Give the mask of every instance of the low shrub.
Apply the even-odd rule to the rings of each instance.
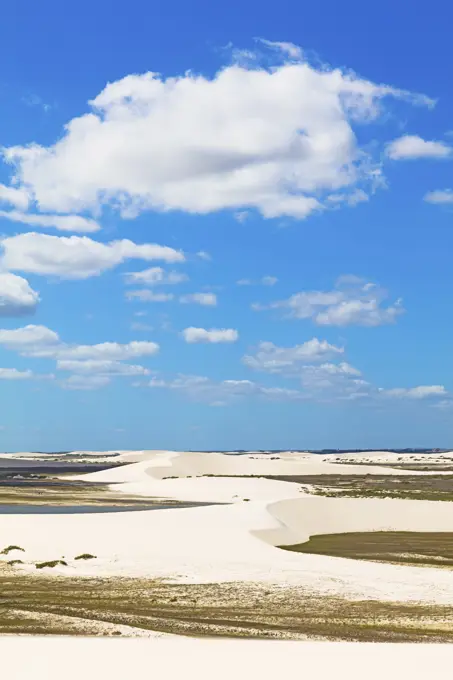
[[[0,552],[0,554],[4,555],[8,555],[11,551],[16,550],[24,552],[26,551],[21,547],[16,545],[10,545],[4,549]]]
[[[41,569],[46,567],[50,567],[52,568],[58,565],[67,566],[66,562],[62,560],[54,560],[52,561],[42,562],[35,565],[37,569]]]

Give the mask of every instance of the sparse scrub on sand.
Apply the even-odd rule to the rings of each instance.
[[[316,535],[304,543],[280,547],[288,551],[355,559],[434,567],[453,568],[453,532],[414,532],[392,531],[370,531],[368,532],[356,532]]]
[[[453,502],[453,475],[436,475],[432,474],[412,476],[382,475],[344,475],[327,474],[323,475],[272,476],[268,479],[298,483],[306,486],[306,491],[318,496],[341,498],[391,498],[411,500],[423,500]]]
[[[15,545],[9,545],[0,552],[1,555],[7,555],[11,552],[14,551],[18,551],[25,552],[25,551],[22,547]]]
[[[16,560],[11,560],[7,562],[7,565],[10,566],[14,566],[20,564],[24,564],[24,562],[23,561],[19,559],[14,559]]]
[[[49,561],[38,563],[35,564],[36,569],[42,569],[48,567],[52,568],[59,565],[63,566],[67,566],[67,563],[63,560],[52,560],[54,561]]]
[[[79,555],[74,558],[76,560],[87,560],[96,559],[96,556],[88,553],[84,553],[80,555]]]
[[[54,576],[25,574],[19,570],[15,573],[0,573],[0,592],[8,592],[7,608],[0,607],[0,633],[107,635],[105,625],[126,625],[139,630],[153,630],[182,635],[252,638],[299,639],[306,636],[316,639],[365,641],[420,642],[453,642],[453,626],[450,606],[366,600],[351,601],[339,596],[315,595],[299,587],[263,586],[251,583],[199,584],[170,584],[160,580],[121,578],[92,579],[67,577],[58,579],[58,588]]]

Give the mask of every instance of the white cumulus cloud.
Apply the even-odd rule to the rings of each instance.
[[[45,326],[31,324],[24,327],[13,329],[0,329],[0,345],[10,350],[16,351],[21,353],[30,351],[41,350],[52,351],[49,349],[56,346],[61,342],[58,334]]]
[[[148,341],[134,341],[124,344],[113,342],[107,342],[91,345],[67,345],[63,344],[52,351],[52,355],[60,359],[87,360],[105,360],[114,361],[127,360],[139,357],[155,355],[159,350],[159,346],[157,343]]]
[[[117,361],[134,359],[138,357],[152,356],[159,352],[159,344],[149,341],[132,341],[128,343],[106,342],[89,345],[64,343],[56,332],[42,325],[27,325],[27,326],[15,329],[0,329],[0,346],[27,356],[46,358],[78,360]]]
[[[229,343],[236,342],[239,336],[238,331],[234,329],[209,329],[190,327],[183,330],[182,334],[186,343]]]
[[[0,265],[7,269],[33,273],[53,275],[65,279],[82,279],[97,275],[120,264],[127,259],[162,260],[169,262],[184,261],[184,254],[169,247],[153,244],[138,244],[126,239],[104,243],[85,237],[76,236],[64,237],[31,232],[5,238],[0,241],[1,252]]]
[[[446,158],[451,156],[453,151],[452,147],[443,141],[427,141],[416,135],[405,135],[393,141],[387,145],[386,153],[392,160],[410,160],[424,158]]]
[[[289,317],[300,319],[312,319],[317,325],[348,326],[346,325],[375,326],[393,323],[404,311],[401,300],[397,300],[392,304],[385,306],[384,301],[387,296],[386,291],[373,283],[366,282],[356,277],[350,276],[339,278],[334,289],[330,291],[303,291],[295,294],[286,299],[274,302],[267,305],[255,304],[251,307],[257,311],[268,309],[280,309]]]
[[[346,205],[359,188],[371,194],[379,183],[380,159],[373,160],[357,139],[354,127],[372,123],[382,112],[384,98],[400,98],[412,104],[433,105],[428,98],[370,82],[349,71],[311,65],[298,47],[287,42],[268,42],[268,46],[279,63],[265,69],[255,61],[251,67],[235,63],[221,69],[211,78],[189,71],[180,76],[164,78],[153,72],[130,75],[110,83],[90,102],[88,112],[67,122],[54,144],[46,147],[35,142],[3,149],[4,158],[13,168],[13,187],[30,195],[40,211],[64,213],[99,212],[105,204],[118,210],[126,217],[132,217],[144,210],[182,210],[194,213],[207,213],[224,209],[240,211],[256,209],[265,217],[289,216],[300,219],[329,205],[327,198],[334,192]]]
[[[436,204],[453,204],[453,189],[446,189],[444,190],[437,190],[429,192],[424,196],[424,200],[429,203]]]
[[[327,341],[314,338],[304,343],[291,347],[280,347],[271,342],[260,342],[257,352],[253,355],[247,355],[243,357],[243,363],[252,369],[274,373],[292,373],[300,371],[302,365],[344,354],[344,349],[328,343]]]
[[[40,299],[39,294],[33,290],[27,280],[22,277],[10,272],[0,272],[0,317],[13,317],[26,315],[34,312]]]

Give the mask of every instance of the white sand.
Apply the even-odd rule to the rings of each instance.
[[[362,466],[332,463],[339,456],[283,453],[274,460],[261,454],[235,455],[151,451],[129,452],[121,452],[120,459],[132,464],[83,476],[92,481],[101,481],[114,485],[116,490],[143,495],[184,500],[225,502],[229,504],[191,508],[95,514],[24,515],[0,515],[0,549],[12,543],[22,546],[27,552],[4,556],[5,560],[18,557],[29,563],[22,568],[36,574],[33,562],[64,558],[70,566],[52,569],[48,573],[87,576],[159,576],[183,582],[255,581],[299,586],[310,591],[356,598],[447,603],[453,605],[453,571],[393,565],[287,552],[274,547],[279,544],[301,542],[313,534],[370,530],[453,531],[453,513],[450,503],[400,500],[324,498],[305,495],[298,484],[262,479],[259,475],[365,473]],[[294,677],[366,679],[399,678],[424,679],[453,666],[453,645],[430,645],[323,643],[197,639],[157,634],[155,639],[111,639],[0,637],[0,660],[5,677],[12,680],[42,680],[91,678],[114,680],[132,677],[232,680],[245,678],[274,679],[287,671]],[[395,454],[380,451],[372,460],[392,463]],[[88,552],[98,557],[91,561],[73,561],[76,555]],[[366,453],[349,458],[355,463],[372,457]],[[205,474],[229,475],[225,477],[200,477]],[[383,467],[376,467],[376,473],[383,474]],[[246,479],[237,475],[254,475]]]
[[[434,677],[448,677],[453,663],[453,645],[439,645],[346,643],[239,640],[227,640],[183,638],[136,639],[36,638],[26,637],[0,637],[0,657],[4,677],[10,680],[72,680],[116,680],[165,678],[165,680],[259,680],[275,680],[284,674],[297,679],[313,678],[324,680],[335,678],[353,680],[401,680],[407,678],[418,680]]]
[[[104,483],[113,483],[117,482],[138,483],[144,485],[141,493],[136,486],[136,492],[146,495],[157,495],[152,480],[173,481],[167,478],[181,478],[208,476],[280,476],[303,475],[345,475],[384,474],[396,476],[413,475],[424,475],[426,472],[416,472],[381,466],[345,464],[338,464],[315,454],[307,454],[272,456],[265,454],[253,454],[231,455],[214,453],[155,451],[145,451],[121,455],[122,462],[137,461],[127,465],[84,475],[83,479]],[[125,488],[129,493],[133,488]],[[73,479],[82,478],[74,475]]]
[[[19,557],[29,563],[24,568],[36,572],[32,562],[65,558],[69,567],[56,567],[50,572],[72,575],[127,575],[170,578],[190,582],[252,581],[297,585],[326,594],[342,594],[349,597],[453,603],[453,571],[374,563],[322,556],[298,554],[278,549],[275,545],[301,542],[313,534],[381,529],[437,531],[453,531],[453,513],[448,502],[360,499],[341,499],[305,496],[297,484],[253,477],[183,477],[164,479],[178,475],[198,474],[206,469],[231,473],[246,469],[248,474],[261,474],[273,464],[279,472],[285,465],[312,467],[312,463],[292,463],[288,461],[274,461],[216,454],[176,454],[172,452],[156,452],[146,461],[87,475],[87,479],[115,483],[116,489],[164,498],[225,502],[230,504],[194,508],[108,513],[41,515],[9,515],[4,517],[0,530],[0,545],[18,544],[27,551]],[[96,561],[73,561],[76,555],[87,552],[96,555]]]
[[[182,452],[155,450],[113,450],[111,451],[70,451],[71,458],[75,456],[81,461],[104,463],[110,459],[114,462],[139,462],[147,460],[153,460],[157,457],[180,456],[178,464],[178,473],[181,477],[185,470],[188,474],[226,474],[233,475],[250,474],[250,462],[253,461],[253,474],[268,474],[270,462],[272,474],[298,474],[301,465],[308,466],[303,468],[300,474],[339,474],[339,467],[344,465],[348,468],[346,474],[364,474],[364,469],[359,463],[367,463],[366,474],[391,474],[391,470],[383,469],[382,463],[394,464],[409,463],[444,464],[453,462],[453,451],[441,453],[419,454],[404,454],[384,451],[320,454],[313,454],[309,452],[284,451],[277,453],[248,452],[244,454],[230,453]],[[66,453],[47,454],[28,452],[0,454],[0,461],[4,459],[9,461],[20,460],[65,460]],[[407,472],[395,470],[393,474],[403,474]],[[314,472],[307,472],[311,468]],[[372,467],[373,462],[377,467]]]

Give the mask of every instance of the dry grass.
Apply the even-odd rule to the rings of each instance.
[[[351,601],[304,592],[299,588],[284,588],[244,583],[188,585],[166,583],[158,580],[128,579],[88,579],[21,574],[4,565],[0,570],[0,633],[65,634],[81,634],[98,635],[119,633],[122,626],[130,626],[128,634],[151,630],[188,635],[298,639],[303,638],[368,641],[453,642],[453,611],[449,607],[367,601]]]
[[[292,482],[311,487],[312,493],[323,496],[360,498],[364,497],[377,498],[396,498],[418,500],[453,501],[453,475],[409,475],[405,476],[381,475],[340,475],[328,474],[326,475],[280,476],[274,476],[270,479]]]
[[[311,537],[307,542],[290,546],[281,546],[284,550],[306,553],[364,560],[416,565],[420,566],[453,567],[453,532],[410,532],[388,531],[375,531],[373,532],[357,532],[317,535]]]

